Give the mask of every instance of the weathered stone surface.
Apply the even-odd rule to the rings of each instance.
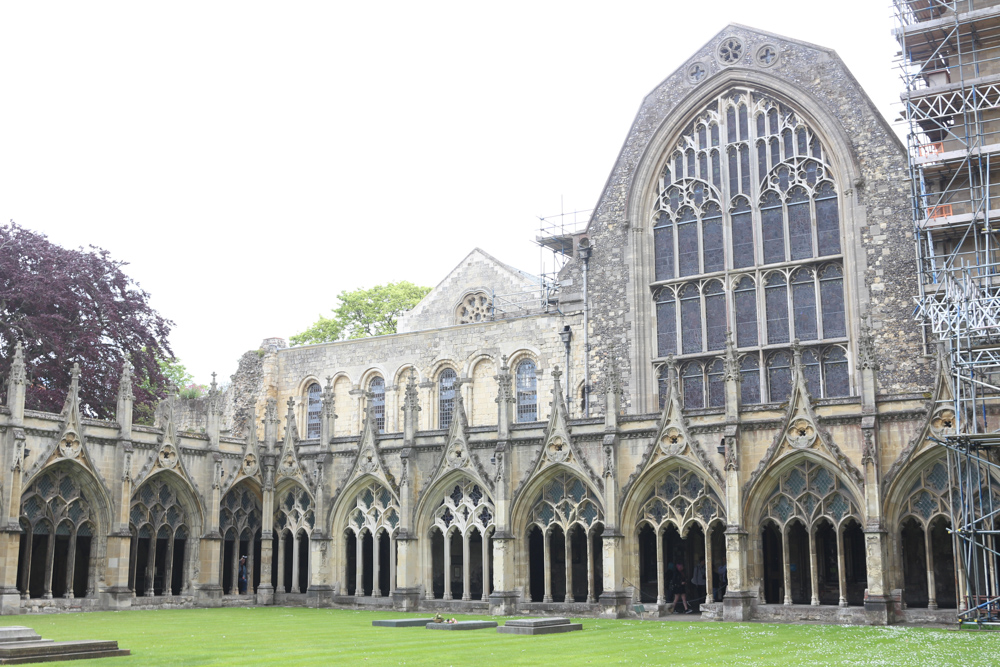
[[[427,629],[436,630],[472,630],[492,628],[498,627],[498,623],[494,621],[458,621],[454,623],[428,623],[426,626]]]
[[[407,618],[405,619],[388,619],[372,621],[372,626],[377,627],[391,627],[395,628],[402,627],[421,627],[425,626],[429,623],[433,622],[434,618]]]

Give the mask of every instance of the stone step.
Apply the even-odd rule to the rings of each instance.
[[[372,621],[372,626],[377,627],[423,627],[435,620],[432,618],[408,618],[406,619],[388,619]]]
[[[473,630],[490,628],[494,628],[498,627],[498,623],[494,621],[461,621],[454,623],[428,623],[425,628],[435,630]]]
[[[98,658],[131,655],[129,650],[119,649],[117,641],[93,640],[55,642],[50,640],[22,641],[0,644],[0,665]]]
[[[14,642],[19,641],[41,641],[41,637],[31,628],[24,626],[8,626],[6,627],[0,627],[0,643]]]

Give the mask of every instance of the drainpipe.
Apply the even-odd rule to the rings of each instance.
[[[579,247],[579,256],[583,261],[582,275],[583,277],[583,308],[584,362],[584,417],[589,419],[590,399],[589,349],[589,301],[588,278],[588,268],[592,250],[588,240],[588,245]]]
[[[570,388],[570,369],[572,332],[569,325],[565,325],[563,329],[559,334],[565,348],[565,385],[564,395],[566,396],[568,409],[572,405],[573,397]]]

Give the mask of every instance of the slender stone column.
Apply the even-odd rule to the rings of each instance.
[[[168,539],[168,543],[164,568],[164,595],[173,595],[172,585],[174,544],[175,541],[173,537],[172,537]]]
[[[148,583],[147,588],[147,596],[151,597],[155,596],[155,590],[154,586],[157,542],[157,538],[154,534],[150,541],[150,547],[147,565],[148,575],[147,579]]]
[[[433,530],[431,533],[432,538],[428,540],[425,553],[427,554],[426,565],[424,569],[424,583],[425,599],[429,600],[434,599],[433,580],[434,561],[432,544],[433,542]],[[446,570],[446,565],[444,569]]]
[[[785,592],[783,604],[787,606],[792,605],[791,586],[791,574],[789,557],[788,531],[787,526],[781,531],[782,545],[783,573]]]
[[[593,547],[593,536],[587,532],[586,537],[586,542],[587,548],[586,552],[587,562],[587,603],[593,603],[596,601],[594,572]]]
[[[565,593],[564,602],[574,602],[575,598],[573,594],[572,550],[571,530],[567,530],[564,536],[565,558]]]
[[[277,570],[274,583],[275,593],[285,593],[284,582],[284,562],[285,558],[284,537],[284,530],[278,536]]]
[[[397,552],[397,544],[395,536],[390,536],[390,545],[389,564],[390,570],[389,595],[391,596],[395,593],[397,578],[396,566]]]
[[[451,534],[445,534],[444,545],[444,588],[443,599],[448,600],[452,600],[451,579]]]
[[[470,562],[470,550],[469,533],[467,532],[463,537],[463,587],[462,600],[465,601],[471,600],[470,585],[471,581]]]
[[[810,565],[811,605],[816,606],[820,605],[818,594],[819,590],[818,579],[818,563],[815,533],[815,529],[807,530],[809,539]]]
[[[254,554],[255,550],[254,545],[254,539],[252,535],[249,541],[249,545],[247,557],[247,594],[253,595],[255,593],[254,586]]]
[[[381,592],[379,584],[380,574],[380,548],[381,534],[377,532],[373,537],[373,547],[372,551],[373,563],[373,582],[372,597],[381,597]]]
[[[77,535],[75,529],[70,536],[69,546],[67,556],[66,583],[66,590],[64,594],[64,598],[74,598],[73,588],[74,584],[75,558]]]
[[[845,560],[843,537],[843,531],[838,529],[836,533],[837,537],[838,573],[839,599],[839,606],[844,607],[848,606],[846,598],[846,583]]]
[[[356,583],[355,596],[360,597],[364,596],[363,576],[363,543],[364,533],[358,533],[356,540],[356,560],[355,575]]]
[[[47,543],[46,562],[45,573],[44,592],[43,597],[46,599],[52,599],[52,581],[54,565],[55,529],[53,525],[50,529]]]
[[[131,539],[130,552],[130,568],[132,584],[132,596],[136,597],[137,579],[137,562],[138,542],[139,540],[137,532]]]
[[[664,572],[663,549],[662,536],[658,530],[654,531],[656,543],[656,557],[657,579],[657,604],[661,605],[666,603],[665,594],[665,577]]]
[[[26,540],[25,559],[24,567],[22,573],[23,594],[20,596],[24,599],[29,599],[30,595],[29,587],[30,581],[30,572],[32,560],[33,533],[30,527],[22,538]]]
[[[713,589],[713,583],[712,542],[711,536],[712,534],[712,527],[707,527],[704,534],[705,540],[705,556],[704,560],[705,568],[705,598],[704,602],[714,602]]]
[[[291,591],[294,593],[301,593],[300,586],[299,566],[300,558],[300,550],[301,534],[297,532],[292,538],[293,540],[293,553],[292,574]]]
[[[928,609],[938,609],[936,597],[936,584],[934,568],[930,525],[924,530],[925,544],[928,593]]]
[[[543,602],[552,602],[551,583],[551,564],[550,541],[550,533],[547,529],[543,534],[543,549],[544,587]]]
[[[234,540],[231,565],[231,588],[228,594],[239,594],[238,574],[239,572],[239,552],[240,542],[238,534]]]
[[[486,602],[489,600],[491,579],[490,563],[489,559],[490,549],[490,537],[488,532],[484,530],[482,544],[482,587],[483,585],[482,601]]]
[[[181,594],[188,594],[190,591],[190,581],[189,574],[192,568],[193,552],[189,545],[190,539],[185,539],[183,563],[181,575]]]

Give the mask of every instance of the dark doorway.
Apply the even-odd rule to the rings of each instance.
[[[528,564],[530,587],[530,598],[532,602],[542,602],[544,594],[544,545],[542,531],[536,526],[532,526],[528,534]]]
[[[770,604],[781,604],[783,600],[783,563],[782,538],[778,528],[774,523],[768,522],[762,529],[761,535],[764,590],[765,603]]]

